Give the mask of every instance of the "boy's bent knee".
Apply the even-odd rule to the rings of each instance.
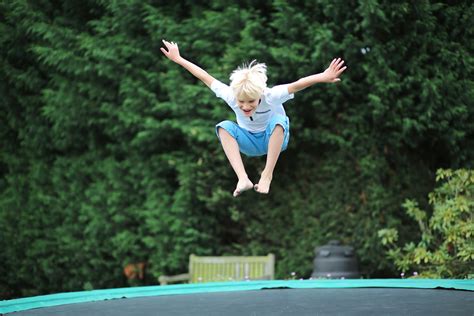
[[[268,142],[271,136],[277,134],[279,138],[283,134],[283,138],[282,151],[286,149],[288,145],[290,136],[290,131],[289,121],[288,117],[281,115],[275,115],[271,120],[266,130],[267,145],[268,147]]]
[[[225,130],[229,132],[229,131],[233,131],[235,129],[235,125],[237,125],[233,122],[228,120],[220,122],[216,126],[216,130],[224,129]]]
[[[278,114],[273,116],[269,123],[271,125],[281,125],[285,130],[287,123],[288,125],[288,117],[283,115]]]
[[[231,136],[231,134],[224,128],[220,126],[218,126],[217,129],[218,136],[221,137],[224,135],[225,136]]]
[[[281,129],[284,133],[288,133],[289,131],[289,121],[288,117],[281,115],[275,115],[271,120],[268,125],[266,130],[267,134],[271,135],[276,129],[280,130]]]
[[[228,135],[234,138],[236,138],[235,133],[236,125],[234,122],[226,120],[227,121],[223,121],[216,125],[216,133],[219,138],[223,135],[227,136]]]
[[[277,132],[280,133],[284,133],[285,128],[284,128],[283,124],[279,123],[277,123],[274,128],[273,133]]]

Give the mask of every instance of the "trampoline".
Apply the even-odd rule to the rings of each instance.
[[[358,279],[356,280],[320,280],[254,281],[191,284],[137,287],[64,293],[9,300],[0,302],[0,313],[10,315],[119,315],[251,315],[474,315],[474,280],[393,279]]]

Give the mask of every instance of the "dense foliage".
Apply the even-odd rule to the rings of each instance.
[[[390,259],[394,261],[398,269],[405,275],[409,275],[409,271],[420,277],[441,278],[474,278],[474,171],[462,170],[455,171],[439,169],[437,173],[437,181],[445,180],[443,184],[429,194],[429,202],[433,208],[432,216],[428,218],[427,212],[419,208],[417,202],[412,200],[406,200],[403,205],[408,215],[417,222],[421,236],[419,242],[410,242],[401,247],[395,244],[398,238],[398,229],[391,228],[379,230],[379,234],[383,243],[389,247],[388,255]]]
[[[292,271],[305,278],[311,274],[314,247],[334,238],[355,245],[364,277],[394,276],[397,270],[386,257],[376,232],[387,227],[398,228],[400,242],[410,239],[415,226],[404,213],[401,205],[407,197],[426,205],[425,197],[433,188],[437,168],[473,168],[474,154],[474,87],[473,22],[474,8],[469,1],[401,1],[371,0],[349,1],[251,1],[67,0],[14,0],[0,2],[0,250],[0,297],[14,297],[64,291],[124,286],[128,284],[122,270],[128,263],[147,262],[146,278],[141,284],[155,284],[159,274],[185,272],[189,254],[265,254],[271,252],[277,255],[277,278],[287,278]],[[213,126],[221,120],[234,117],[226,105],[188,73],[163,57],[159,49],[162,37],[179,43],[182,55],[203,67],[219,80],[226,81],[230,72],[241,63],[255,59],[268,64],[270,85],[289,82],[324,69],[333,57],[343,56],[349,67],[338,85],[319,85],[298,93],[295,99],[285,104],[291,123],[291,143],[277,165],[270,195],[263,196],[250,192],[235,200],[231,194],[237,181],[216,139]],[[265,158],[244,159],[250,176],[256,180]]]

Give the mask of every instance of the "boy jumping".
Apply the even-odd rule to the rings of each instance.
[[[287,148],[289,140],[289,121],[282,104],[288,100],[293,98],[295,93],[317,83],[334,83],[340,81],[339,77],[347,67],[343,66],[344,62],[341,58],[333,59],[329,66],[324,72],[308,76],[291,83],[267,88],[266,65],[253,61],[248,65],[240,67],[233,71],[230,77],[231,82],[229,86],[217,80],[200,67],[180,56],[179,49],[176,43],[162,40],[166,48],[160,48],[164,55],[172,61],[183,67],[209,87],[218,97],[223,99],[232,109],[236,115],[237,124],[231,121],[224,121],[216,125],[216,133],[227,157],[238,178],[238,182],[232,196],[236,197],[245,191],[253,188],[258,192],[266,195],[269,191],[275,166],[281,152]],[[240,152],[247,156],[260,156],[267,155],[266,164],[258,184],[254,185],[248,177],[241,157]]]

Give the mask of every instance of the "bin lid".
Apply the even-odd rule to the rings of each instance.
[[[331,256],[346,257],[353,257],[354,255],[354,248],[351,246],[345,245],[341,245],[340,241],[338,240],[331,240],[328,244],[318,247],[315,248],[315,251],[316,257],[327,257]]]

